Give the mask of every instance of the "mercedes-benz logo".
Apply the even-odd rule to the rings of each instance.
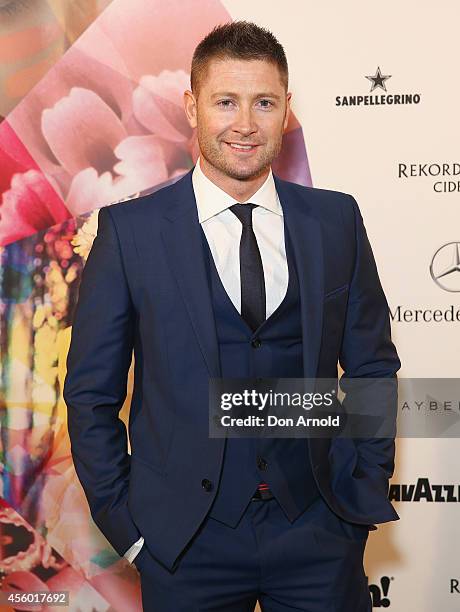
[[[444,290],[451,292],[460,292],[460,241],[453,241],[445,244],[438,249],[433,256],[430,266],[430,273],[433,280],[438,286]]]

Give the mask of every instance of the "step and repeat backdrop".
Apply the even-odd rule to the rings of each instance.
[[[189,87],[190,62],[194,47],[215,24],[243,18],[271,29],[285,48],[289,64],[293,112],[274,171],[284,179],[353,194],[361,208],[391,312],[393,337],[403,364],[399,374],[413,391],[399,401],[406,420],[412,414],[449,414],[454,421],[460,419],[460,396],[448,402],[423,389],[419,379],[460,378],[460,172],[458,106],[460,91],[457,77],[459,4],[453,0],[370,3],[365,0],[319,2],[294,0],[249,3],[243,0],[0,0],[0,304],[1,382],[0,411],[0,589],[69,591],[75,610],[141,611],[139,578],[136,570],[114,552],[92,521],[71,460],[62,387],[80,276],[97,229],[98,208],[151,191],[189,171],[197,159],[196,136],[185,121],[181,93]],[[389,494],[401,519],[370,532],[365,561],[374,608],[388,608],[396,612],[454,612],[460,608],[460,484],[458,469],[459,440],[453,435],[412,436],[410,430],[397,439],[397,462]],[[134,372],[130,369],[127,399],[120,416],[127,423]],[[0,609],[28,609],[26,605]]]

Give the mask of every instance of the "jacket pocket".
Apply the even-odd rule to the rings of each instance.
[[[154,465],[141,458],[136,454],[131,454],[131,461],[137,462],[145,466],[157,474],[161,476],[165,476],[165,467]]]
[[[324,300],[325,300],[335,295],[346,291],[349,287],[348,283],[346,284],[341,286],[333,289],[324,294]]]

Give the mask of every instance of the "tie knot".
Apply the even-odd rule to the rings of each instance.
[[[252,226],[252,211],[257,205],[249,202],[247,203],[238,203],[231,206],[229,208],[239,219],[243,226]]]

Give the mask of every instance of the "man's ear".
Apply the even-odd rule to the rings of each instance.
[[[195,97],[191,90],[186,90],[183,97],[184,103],[184,108],[187,119],[192,129],[197,127],[197,102]]]
[[[286,94],[286,111],[285,118],[283,126],[283,129],[286,129],[289,119],[291,109],[290,106],[290,102],[292,95],[291,91]]]

